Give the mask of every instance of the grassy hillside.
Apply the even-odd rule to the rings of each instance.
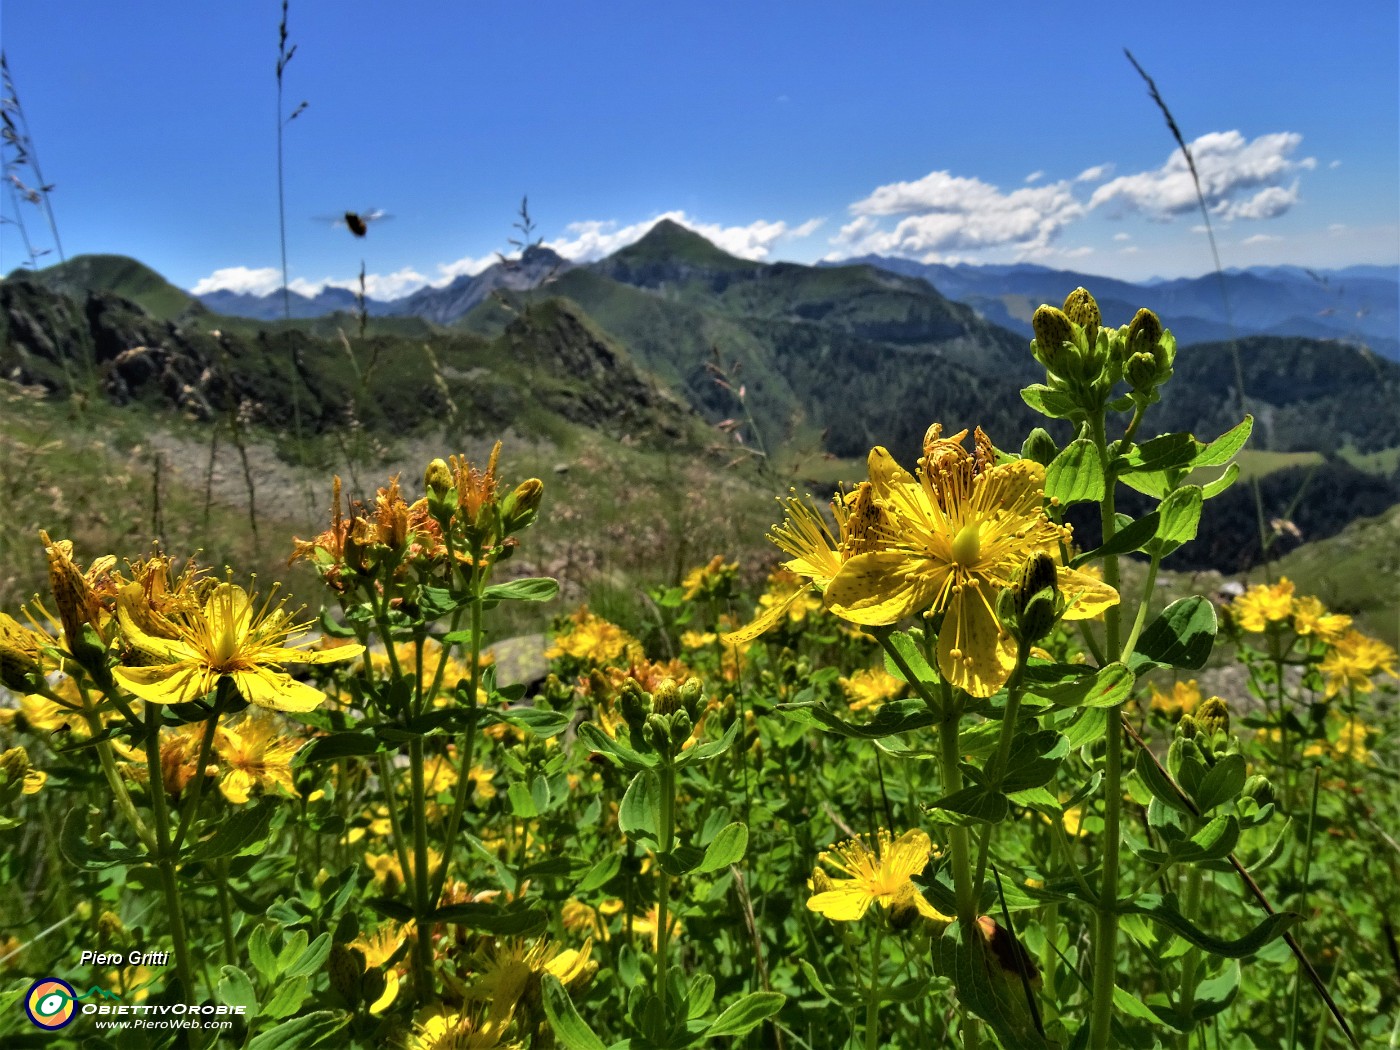
[[[23,277],[53,289],[71,292],[78,291],[108,292],[137,304],[153,317],[160,320],[171,320],[183,316],[197,316],[206,312],[203,306],[189,294],[171,284],[155,271],[133,259],[117,255],[94,254],[77,256],[67,261],[66,265],[49,267],[36,272],[13,270],[7,279]]]

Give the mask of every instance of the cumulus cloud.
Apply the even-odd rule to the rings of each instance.
[[[195,295],[202,295],[221,290],[258,295],[268,294],[281,287],[281,273],[276,268],[268,267],[255,269],[241,266],[218,269],[198,281],[190,291]]]
[[[1114,169],[1114,164],[1106,163],[1089,167],[1075,177],[1075,182],[1094,182],[1102,180],[1112,173]]]
[[[856,218],[842,228],[832,242],[846,255],[873,253],[916,257],[928,261],[947,261],[950,252],[1009,247],[1025,252],[1043,251],[1064,227],[1082,216],[1085,211],[1066,181],[1018,189],[1008,194],[981,179],[956,176],[947,171],[934,171],[919,180],[886,184],[848,208]],[[880,220],[895,217],[895,225],[890,229]]]
[[[1273,218],[1286,212],[1297,200],[1296,178],[1291,189],[1284,189],[1282,182],[1297,172],[1316,167],[1315,157],[1293,158],[1303,136],[1293,132],[1270,133],[1249,140],[1234,130],[1204,134],[1190,144],[1207,207],[1224,218]],[[1197,207],[1196,189],[1183,152],[1178,149],[1156,170],[1121,176],[1099,186],[1090,198],[1089,209],[1104,208],[1112,216],[1136,211],[1160,222],[1191,212]]]
[[[591,220],[572,223],[565,228],[566,237],[545,243],[559,254],[575,262],[590,262],[604,257],[642,238],[658,222],[668,219],[701,235],[727,253],[742,258],[758,261],[766,259],[779,239],[808,236],[822,223],[822,219],[813,219],[791,228],[783,221],[757,220],[745,226],[724,226],[696,221],[681,210],[672,210],[644,221],[621,226],[614,221]]]

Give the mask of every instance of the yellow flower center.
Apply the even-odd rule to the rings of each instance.
[[[951,547],[952,560],[960,567],[967,568],[976,563],[979,559],[981,547],[979,525],[975,522],[969,522],[959,531],[953,540]]]

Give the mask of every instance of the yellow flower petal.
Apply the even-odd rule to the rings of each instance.
[[[1092,576],[1073,569],[1061,567],[1057,570],[1058,586],[1069,603],[1064,614],[1065,619],[1089,619],[1101,614],[1108,607],[1118,604],[1120,599],[1116,590]]]
[[[985,593],[974,579],[967,584],[951,599],[938,641],[938,670],[948,681],[975,697],[988,697],[997,692],[1009,677],[1015,665],[1015,643],[1002,629],[989,603],[993,596]]]
[[[948,567],[921,562],[900,551],[877,551],[855,556],[846,562],[826,590],[826,603],[831,610],[847,621],[868,625],[884,625],[891,624],[927,606],[942,589],[949,573]]]
[[[853,883],[812,896],[807,903],[807,908],[835,921],[857,921],[862,918],[874,900],[873,896],[860,886]]]
[[[259,668],[251,671],[235,671],[230,675],[243,698],[249,702],[268,709],[295,712],[311,711],[327,699],[322,691],[294,679],[289,675]]]

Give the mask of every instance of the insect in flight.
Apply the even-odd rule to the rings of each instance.
[[[319,217],[321,221],[326,221],[335,226],[346,228],[357,238],[362,238],[367,235],[369,223],[385,220],[392,217],[380,209],[368,209],[362,212],[346,211],[340,215]]]

